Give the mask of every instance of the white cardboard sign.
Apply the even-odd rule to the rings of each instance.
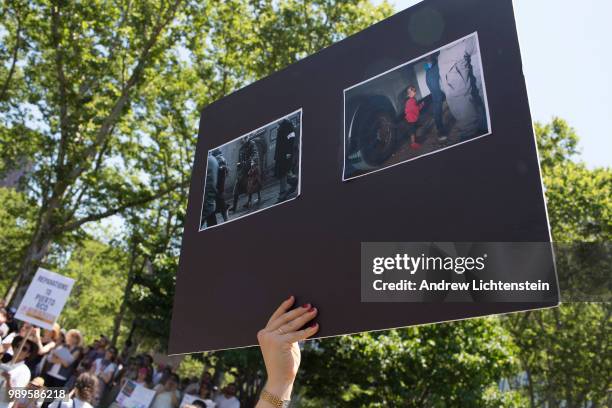
[[[70,294],[74,283],[73,279],[58,274],[39,267],[22,300],[17,310],[15,318],[45,329],[52,329],[54,324],[58,318]]]
[[[156,396],[156,392],[132,381],[128,380],[125,384],[116,398],[116,402],[123,408],[148,408],[152,403]]]

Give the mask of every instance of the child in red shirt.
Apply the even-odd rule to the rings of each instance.
[[[408,125],[408,133],[410,137],[411,142],[410,147],[415,150],[420,148],[422,146],[416,142],[416,133],[420,112],[423,107],[423,103],[418,104],[416,100],[416,86],[410,85],[407,90],[407,94],[408,98],[405,105],[404,117]]]

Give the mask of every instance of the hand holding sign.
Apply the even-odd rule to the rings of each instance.
[[[295,297],[291,296],[283,302],[270,318],[265,328],[259,331],[257,336],[265,363],[268,379],[265,390],[283,400],[289,400],[292,388],[301,360],[300,350],[297,342],[308,338],[318,331],[319,325],[315,323],[305,328],[302,328],[317,315],[317,309],[308,304],[288,311],[295,301]]]

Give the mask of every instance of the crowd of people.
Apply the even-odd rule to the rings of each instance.
[[[14,311],[0,307],[0,360],[0,408],[107,408],[122,408],[115,400],[128,380],[156,392],[150,408],[179,408],[185,393],[197,397],[190,403],[196,408],[240,408],[240,403],[236,396],[237,389],[235,384],[231,383],[222,388],[217,387],[210,373],[204,372],[201,378],[180,378],[172,367],[162,363],[156,364],[150,354],[132,354],[127,346],[120,353],[103,334],[91,344],[85,345],[83,335],[76,329],[64,330],[56,323],[50,331],[13,319]],[[38,398],[12,398],[9,391],[17,389],[38,390],[65,390],[70,396],[69,402]]]

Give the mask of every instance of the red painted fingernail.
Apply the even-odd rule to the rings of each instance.
[[[301,306],[304,308],[306,308],[310,310],[311,308],[311,304],[309,303],[307,303]]]
[[[316,327],[317,325],[318,327],[318,323],[313,323],[309,326],[312,328]]]
[[[310,312],[316,312],[317,310],[317,308],[316,307],[312,307],[307,311]]]

